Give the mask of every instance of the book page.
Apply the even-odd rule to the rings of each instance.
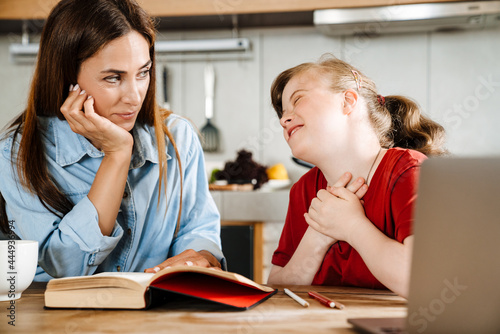
[[[149,281],[154,275],[154,273],[132,272],[104,272],[97,274],[93,275],[95,278],[96,276],[103,277],[118,277],[132,280],[137,282],[141,284],[142,285],[147,285]]]
[[[102,287],[119,287],[137,290],[145,290],[150,280],[154,275],[153,273],[129,272],[107,272],[86,276],[80,276],[59,278],[50,280],[47,286],[47,288],[60,290],[83,289]]]

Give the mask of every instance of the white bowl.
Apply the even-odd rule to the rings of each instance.
[[[281,189],[286,188],[291,185],[291,180],[289,179],[269,179],[267,182],[262,185],[261,189],[264,191],[268,191],[277,190]]]
[[[23,291],[30,285],[34,278],[36,271],[38,260],[38,242],[29,240],[0,240],[0,301],[12,300],[19,299]]]

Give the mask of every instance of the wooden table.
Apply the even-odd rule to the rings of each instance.
[[[286,286],[309,302],[310,306],[306,309],[283,293],[283,286],[275,286],[280,291],[268,300],[250,310],[230,312],[204,310],[180,309],[174,305],[163,306],[148,310],[118,310],[44,309],[44,299],[45,283],[33,283],[23,294],[21,299],[15,301],[15,328],[8,324],[9,301],[0,302],[0,333],[168,333],[275,333],[355,333],[346,319],[356,317],[405,317],[407,312],[406,300],[388,291],[341,287],[303,286]],[[346,305],[343,310],[327,308],[307,296],[309,290],[315,290]]]

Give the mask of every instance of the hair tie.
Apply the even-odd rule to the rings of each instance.
[[[357,90],[360,91],[361,85],[361,81],[362,83],[361,77],[357,71],[353,70],[351,70],[352,73],[354,77],[355,83],[356,81]]]
[[[385,106],[386,101],[384,96],[380,95],[377,95],[377,99],[379,103],[381,106]]]

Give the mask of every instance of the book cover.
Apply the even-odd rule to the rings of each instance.
[[[68,277],[50,280],[45,291],[45,308],[87,308],[144,309],[184,298],[190,298],[205,303],[217,305],[237,310],[246,310],[259,304],[275,294],[278,290],[261,285],[239,274],[194,266],[180,266],[163,269],[157,273],[101,273],[89,276]]]

